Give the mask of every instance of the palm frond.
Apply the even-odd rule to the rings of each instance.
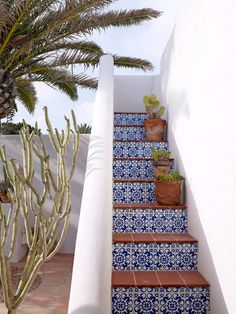
[[[34,112],[37,101],[36,91],[34,85],[30,82],[25,81],[21,80],[23,81],[17,81],[17,87],[16,85],[17,93],[17,98],[25,107],[30,113],[32,113]]]

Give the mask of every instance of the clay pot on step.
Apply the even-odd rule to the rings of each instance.
[[[163,205],[173,206],[178,205],[180,204],[181,192],[181,185],[182,181],[155,181],[156,187],[156,199],[158,204]]]
[[[154,176],[156,177],[161,174],[165,174],[169,173],[169,167],[170,169],[169,164],[169,159],[167,160],[163,160],[159,161],[159,159],[157,162],[153,162],[153,166]]]
[[[148,119],[144,121],[144,125],[146,134],[148,140],[161,141],[163,140],[163,137],[166,124],[166,120],[159,118],[156,118],[152,119]]]
[[[0,202],[3,203],[10,203],[10,200],[7,194],[7,192],[0,192]]]

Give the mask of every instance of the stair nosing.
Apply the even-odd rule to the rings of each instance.
[[[119,271],[115,270],[117,271],[112,271],[112,288],[125,287],[134,287],[138,288],[145,287],[159,287],[157,288],[165,287],[163,288],[172,287],[179,287],[177,288],[184,287],[189,288],[194,287],[203,288],[209,288],[210,286],[209,282],[207,281],[199,271]],[[140,273],[145,274],[152,275],[156,277],[156,281],[153,283],[149,283],[144,279],[142,284],[142,279],[141,282],[137,283],[137,279],[136,276],[142,274]],[[177,282],[173,280],[173,283],[169,282],[170,283],[163,283],[161,279],[158,277],[162,274],[166,275],[164,277],[168,277],[168,274],[173,274],[177,277],[179,282],[177,284]],[[133,283],[122,283],[121,276],[125,274],[125,273],[133,276]],[[187,283],[185,274],[191,274],[191,275],[195,274],[198,278],[194,280],[192,280],[193,282],[188,282]],[[116,274],[117,274],[119,278],[118,283],[114,283]]]

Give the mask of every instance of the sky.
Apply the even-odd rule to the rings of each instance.
[[[147,59],[153,63],[155,67],[155,71],[146,73],[158,74],[161,57],[170,35],[173,29],[180,5],[182,0],[117,0],[113,5],[108,8],[113,9],[135,9],[147,7],[153,8],[164,12],[160,18],[146,22],[139,26],[133,26],[129,28],[111,28],[105,32],[95,33],[87,40],[92,40],[99,44],[105,52],[126,56],[143,58]],[[42,83],[36,83],[38,98],[38,103],[34,115],[30,115],[20,103],[18,106],[18,111],[14,119],[14,123],[20,121],[24,118],[26,122],[32,125],[37,121],[42,131],[45,132],[46,129],[44,119],[43,107],[48,106],[49,114],[53,126],[63,130],[65,124],[64,119],[64,115],[70,116],[71,108],[75,111],[78,123],[85,123],[92,124],[92,118],[93,104],[95,97],[95,91],[84,89],[79,89],[79,101],[73,102],[66,96],[60,92],[53,89]],[[120,75],[146,75],[141,71],[126,69],[120,69],[115,69],[115,74]],[[96,78],[98,75],[98,70],[91,74]]]

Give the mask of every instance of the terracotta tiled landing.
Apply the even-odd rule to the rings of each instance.
[[[205,279],[198,271],[137,271],[113,271],[112,278],[112,285],[115,289],[115,287],[209,287],[209,283]]]
[[[156,243],[197,243],[198,241],[189,234],[187,233],[176,234],[170,233],[164,233],[162,234],[158,233],[152,234],[154,233],[113,233],[113,243],[151,243],[155,242]]]
[[[16,314],[67,314],[71,281],[72,270],[73,260],[74,256],[69,254],[57,254],[52,260],[42,266],[40,273],[43,279],[41,285],[35,290],[28,294],[28,295]],[[0,303],[0,313],[3,314],[7,313],[7,312],[3,303]],[[22,261],[15,266],[21,266],[25,263]]]
[[[187,206],[183,205],[173,206],[160,205],[156,203],[154,204],[144,204],[146,203],[138,204],[122,204],[124,203],[119,204],[115,203],[114,205],[113,203],[113,209],[174,209],[172,210],[179,209],[187,209]]]

